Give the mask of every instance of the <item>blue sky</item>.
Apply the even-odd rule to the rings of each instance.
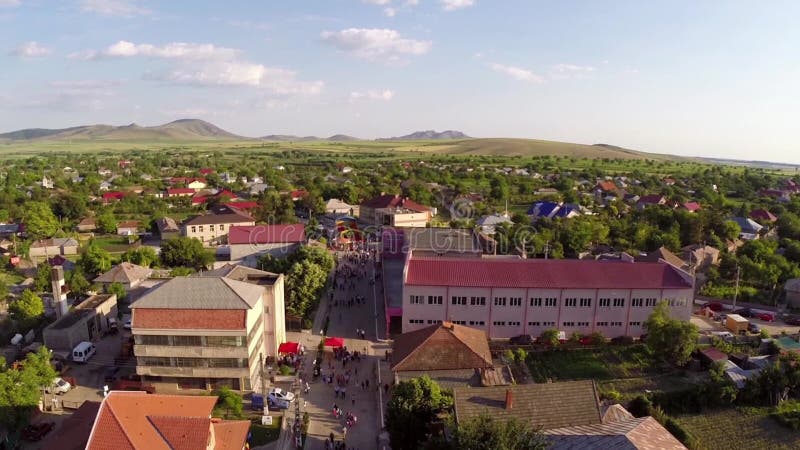
[[[800,1],[670,1],[396,0],[245,1],[51,0],[0,0],[0,131],[32,127],[62,127],[93,123],[154,125],[180,118],[202,118],[241,135],[291,134],[327,136],[338,132],[368,138],[398,135],[421,129],[456,129],[477,137],[523,137],[585,143],[607,143],[654,152],[800,163],[797,134],[800,111]]]

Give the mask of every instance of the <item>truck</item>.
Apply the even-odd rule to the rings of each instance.
[[[747,319],[738,314],[728,314],[726,320],[725,325],[728,330],[735,335],[746,335],[748,330],[749,322]]]

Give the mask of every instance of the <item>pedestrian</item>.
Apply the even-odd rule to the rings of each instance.
[[[335,386],[334,390],[335,392],[335,398],[338,398],[340,389],[338,386]]]
[[[352,399],[352,406],[355,407],[355,404],[356,400],[354,396]]]
[[[346,388],[342,387],[344,388],[341,388],[341,393],[342,399],[345,399],[346,397]],[[388,390],[388,384],[387,386],[387,392]]]

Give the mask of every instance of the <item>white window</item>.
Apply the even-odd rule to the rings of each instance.
[[[485,322],[483,321],[469,321],[469,325],[474,326],[484,326],[485,324]]]
[[[494,306],[506,306],[506,300],[508,300],[504,297],[495,297],[494,300]]]
[[[613,302],[613,306],[616,307],[624,307],[625,303],[625,299],[623,298],[615,298]]]
[[[521,306],[522,304],[522,298],[520,297],[511,297],[509,300],[509,306]]]
[[[224,224],[220,224],[219,226],[219,230],[222,231],[226,230],[225,229],[225,225]]]
[[[427,320],[427,324],[439,324],[443,322],[440,320]]]
[[[599,307],[610,307],[611,298],[600,298],[599,301]]]
[[[645,299],[639,298],[633,298],[631,301],[632,308],[633,307],[642,307],[643,305],[643,300]]]
[[[530,301],[530,306],[539,307],[543,306],[542,305],[542,298],[531,298]]]
[[[210,231],[213,232],[215,231],[215,227],[212,223],[210,226],[209,224]]]
[[[554,321],[546,321],[542,323],[543,326],[552,327],[556,326]]]
[[[504,321],[494,321],[493,324],[495,326],[505,326],[506,324],[506,322]]]
[[[409,319],[409,323],[412,324],[422,324],[425,322],[421,319]]]
[[[508,324],[508,326],[520,326],[521,324],[521,322],[517,321],[509,321]]]
[[[633,322],[629,322],[629,325],[632,327],[641,327],[641,322],[635,321]]]
[[[467,297],[463,296],[453,296],[451,299],[451,304],[456,305],[466,305],[467,303]]]
[[[424,296],[416,295],[411,295],[410,298],[410,304],[423,304],[424,302]]]
[[[541,326],[541,322],[528,322],[528,326],[532,326],[536,327]]]
[[[566,299],[565,300],[565,306],[568,307],[575,307],[577,304],[577,298],[568,298]]]
[[[648,298],[646,299],[645,300],[645,306],[647,307],[651,307],[656,306],[657,302],[657,299],[655,298]]]
[[[431,305],[441,305],[442,303],[443,297],[441,296],[428,296],[428,304]]]
[[[202,233],[204,232],[204,227],[205,226],[201,225],[199,227],[199,232]]]
[[[601,327],[607,327],[609,323],[605,321],[601,322],[597,322],[596,325],[596,326]]]
[[[591,303],[592,299],[590,298],[581,298],[580,301],[580,306],[583,307],[591,307]]]
[[[460,325],[466,325],[466,321],[460,320],[453,320],[452,323]]]
[[[589,326],[589,322],[579,322],[578,321],[577,326],[582,327],[587,327]]]
[[[621,322],[611,322],[611,326],[616,327],[622,327],[623,323]]]
[[[546,298],[545,301],[545,306],[548,307],[556,307],[557,305],[557,298],[553,298],[555,297],[551,298]]]
[[[191,233],[196,233],[197,231],[196,226],[191,226]]]
[[[486,302],[486,298],[484,297],[471,297],[470,300],[470,305],[475,306],[485,306]]]
[[[567,321],[569,322],[562,322],[562,326],[565,327],[573,327],[575,326],[575,322]]]

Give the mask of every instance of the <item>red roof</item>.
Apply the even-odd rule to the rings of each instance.
[[[222,190],[213,196],[217,198],[226,197],[227,197],[231,200],[234,200],[238,198],[234,193],[229,190]]]
[[[202,168],[198,171],[202,175],[207,175],[211,174],[215,172],[215,170],[211,168]]]
[[[253,209],[258,207],[258,203],[254,201],[238,201],[234,202],[225,203],[224,205],[235,209],[244,210]]]
[[[205,178],[197,177],[173,177],[170,179],[170,183],[175,184],[179,183],[183,183],[187,184],[192,182],[195,181],[199,181],[203,183],[207,183],[206,182]]]
[[[606,261],[588,260],[563,260],[523,259],[509,260],[419,257],[413,257],[407,262],[405,285],[515,288],[594,289],[660,289],[665,288],[684,289],[692,287],[691,283],[685,280],[676,268],[664,263]]]
[[[616,185],[613,181],[609,181],[607,180],[605,181],[601,181],[597,183],[597,187],[601,190],[607,192],[614,191],[618,190]]]
[[[420,212],[424,212],[429,211],[429,208],[413,201],[405,197],[402,197],[398,195],[384,194],[383,195],[373,198],[362,203],[361,206],[374,209],[385,208],[402,208]]]
[[[102,195],[103,200],[120,200],[126,196],[126,193],[117,191],[113,191],[111,192],[107,192]]]
[[[750,212],[750,218],[757,220],[773,222],[777,220],[777,217],[768,211],[764,209],[757,209]]]
[[[285,243],[301,243],[305,241],[305,232],[303,224],[284,224],[280,225],[265,225],[243,226],[231,226],[229,230],[228,241],[230,245],[243,244],[262,244]]]
[[[294,354],[298,353],[299,349],[299,343],[295,342],[286,342],[279,345],[278,353],[289,354]]]
[[[294,190],[290,192],[290,197],[294,200],[305,198],[307,195],[308,197],[308,192],[304,190]]]
[[[168,188],[167,191],[167,196],[186,194],[193,195],[195,192],[195,190],[190,188]]]
[[[210,197],[204,196],[195,196],[193,197],[192,198],[192,204],[196,204],[195,205],[207,202],[209,198]]]
[[[641,197],[638,202],[638,203],[643,204],[660,204],[665,200],[663,196],[662,195],[654,194],[649,194],[651,195],[646,195]]]
[[[684,209],[685,209],[691,212],[695,212],[701,209],[700,203],[696,202],[687,202],[682,205]]]
[[[245,328],[246,310],[205,310],[201,309],[191,310],[183,309],[179,310],[155,308],[138,308],[133,310],[132,325],[135,328],[158,329],[187,329],[216,330],[240,330]]]
[[[344,338],[336,337],[327,337],[324,342],[324,346],[329,347],[344,347],[345,343],[345,342]]]

